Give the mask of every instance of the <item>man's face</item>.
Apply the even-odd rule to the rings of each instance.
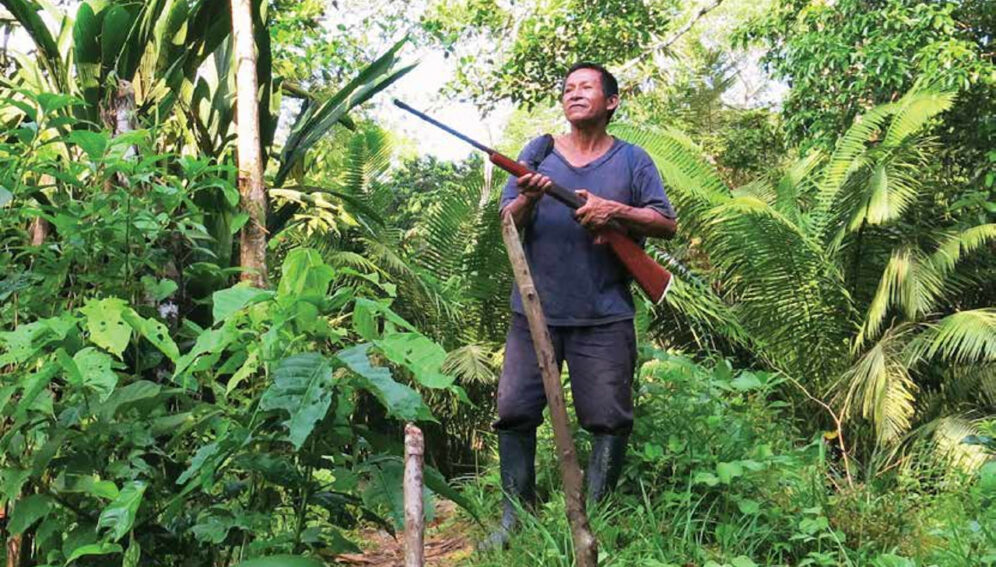
[[[565,116],[569,122],[574,123],[607,122],[607,111],[617,108],[619,102],[617,94],[606,99],[601,82],[601,73],[593,69],[578,69],[569,75],[565,82],[562,97],[562,106]]]

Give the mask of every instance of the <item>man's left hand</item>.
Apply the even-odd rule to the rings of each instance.
[[[605,227],[608,222],[615,216],[619,209],[620,203],[602,198],[590,193],[587,190],[581,189],[576,191],[577,195],[585,200],[584,204],[575,211],[575,216],[581,224],[587,228],[594,230],[598,230]]]

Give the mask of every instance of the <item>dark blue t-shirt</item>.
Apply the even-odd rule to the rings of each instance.
[[[531,220],[521,230],[524,236],[524,249],[548,324],[556,326],[582,326],[602,324],[633,318],[635,312],[629,288],[630,277],[607,245],[594,245],[592,234],[575,220],[572,209],[545,195],[536,206]],[[606,153],[583,167],[573,167],[556,149],[542,161],[537,169],[558,184],[572,190],[587,189],[590,193],[635,207],[649,207],[669,218],[675,218],[675,213],[666,195],[660,174],[650,157],[642,148],[615,138],[613,144]],[[534,166],[545,145],[545,140],[541,137],[530,142],[519,155],[519,160]],[[500,205],[502,209],[517,196],[516,177],[510,176],[503,191]],[[514,312],[523,313],[519,289],[514,285],[510,304]]]

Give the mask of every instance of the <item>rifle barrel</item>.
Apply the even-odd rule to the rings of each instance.
[[[393,103],[397,106],[434,125],[474,146],[474,147],[487,153],[490,155],[496,153],[496,150],[488,147],[463,134],[431,117],[415,109],[403,102],[397,99],[393,99]]]

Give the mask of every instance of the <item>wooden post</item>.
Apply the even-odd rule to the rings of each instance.
[[[240,232],[240,264],[243,269],[242,279],[261,289],[266,287],[268,278],[266,260],[266,219],[267,197],[264,185],[259,123],[257,69],[252,15],[253,3],[249,0],[231,0],[233,41],[236,66],[236,124],[239,191],[243,210],[250,216]]]
[[[578,567],[597,567],[597,542],[590,529],[582,487],[582,476],[569,426],[556,358],[543,311],[515,225],[510,215],[502,215],[502,234],[513,270],[515,280],[521,294],[523,307],[540,367],[554,431],[554,435],[565,492],[567,517],[571,528],[575,555],[575,562]]]
[[[403,490],[405,521],[405,567],[424,567],[424,530],[423,493],[423,459],[424,451],[423,434],[421,430],[413,424],[409,423],[405,429],[405,462],[403,486]]]

